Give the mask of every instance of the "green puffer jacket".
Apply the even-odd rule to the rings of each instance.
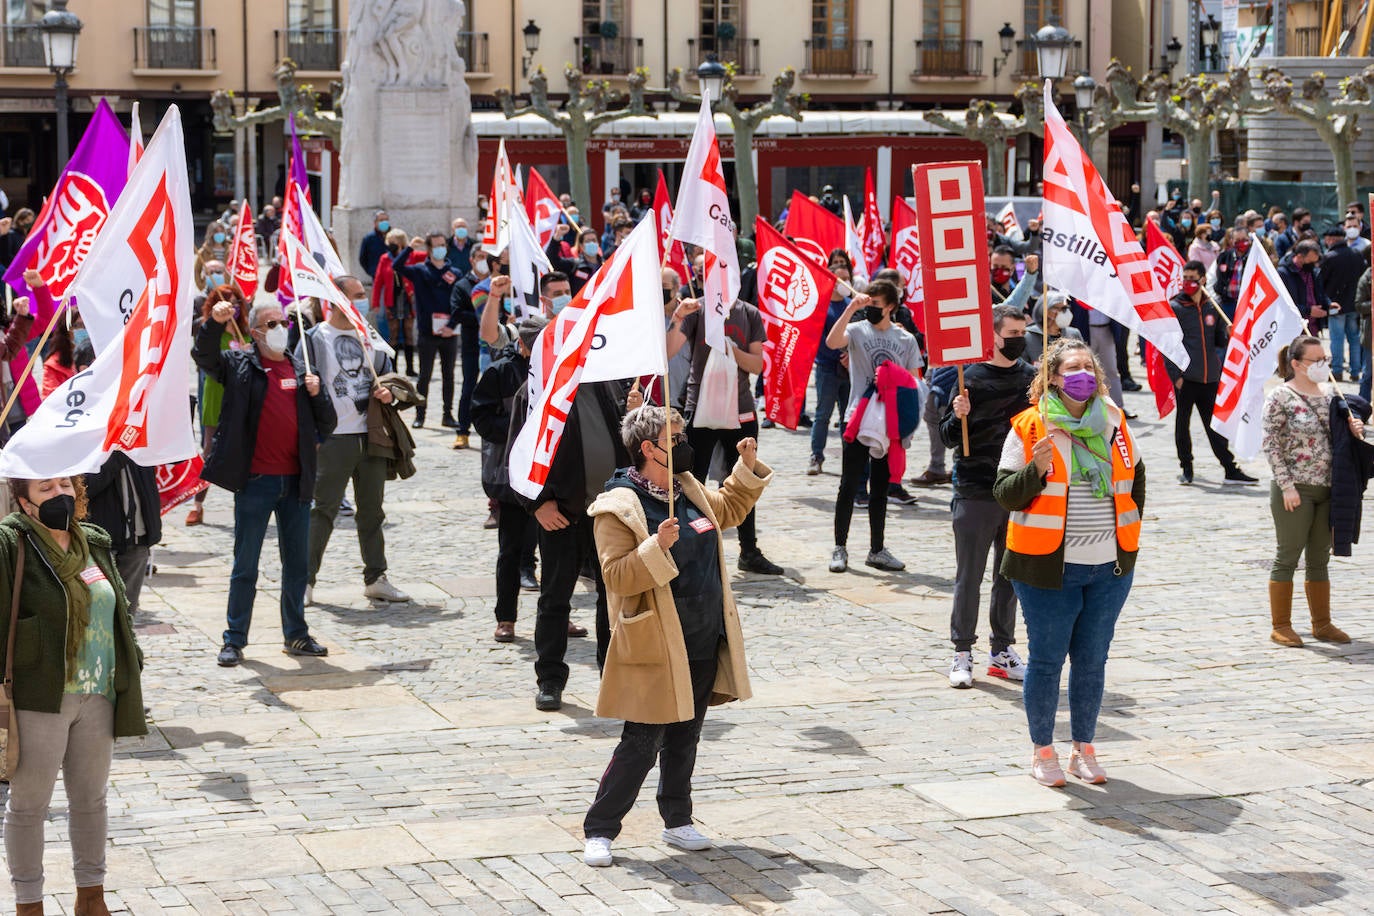
[[[0,520],[0,670],[4,664],[4,647],[8,638],[10,607],[19,538],[25,538],[25,562],[14,656],[14,702],[17,709],[58,714],[65,686],[66,596],[60,581],[51,568],[36,538],[31,536],[22,515],[16,512]],[[135,637],[122,580],[110,552],[110,537],[102,528],[82,523],[92,557],[116,591],[114,688],[115,692],[114,737],[142,736],[147,733],[141,688],[142,652]]]

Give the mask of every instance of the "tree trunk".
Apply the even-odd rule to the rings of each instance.
[[[600,208],[591,198],[587,146],[591,131],[585,123],[569,122],[563,126],[569,174],[570,194],[586,220],[593,212],[599,212]]]
[[[758,189],[752,154],[752,143],[757,128],[740,119],[732,119],[734,123],[734,139],[736,186],[739,204],[739,216],[738,233],[740,238],[753,238],[755,219],[759,212]]]
[[[1003,196],[1006,192],[1006,181],[1005,166],[1007,155],[1007,141],[1005,137],[991,137],[983,140],[988,156],[988,166],[985,172],[985,194],[989,196]]]
[[[1199,199],[1205,201],[1210,200],[1209,181],[1211,129],[1206,128],[1188,130],[1183,132],[1187,149],[1188,160],[1187,181],[1187,195],[1189,199]]]
[[[1353,142],[1346,140],[1344,136],[1328,126],[1323,125],[1318,127],[1318,133],[1330,150],[1333,159],[1338,209],[1342,209],[1349,204],[1357,200],[1357,186],[1356,171],[1353,156]]]

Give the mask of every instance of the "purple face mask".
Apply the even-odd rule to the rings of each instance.
[[[1067,397],[1079,402],[1086,402],[1098,391],[1098,383],[1095,374],[1089,370],[1082,370],[1065,375],[1062,390]]]

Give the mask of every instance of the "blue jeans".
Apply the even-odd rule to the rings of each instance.
[[[1038,747],[1052,745],[1062,669],[1066,657],[1072,663],[1068,686],[1072,741],[1093,742],[1105,684],[1105,664],[1117,619],[1130,590],[1134,574],[1115,575],[1115,562],[1098,565],[1065,564],[1061,589],[1043,589],[1014,580],[1013,585],[1022,610],[1030,657],[1023,686],[1023,699],[1032,743]]]
[[[1363,346],[1362,350],[1363,370],[1359,390],[1361,398],[1367,402],[1371,401],[1371,388],[1374,381],[1374,360],[1371,356],[1371,349]]]
[[[1348,313],[1343,311],[1328,318],[1331,352],[1331,369],[1334,374],[1345,371],[1348,351],[1349,374],[1351,379],[1357,379],[1360,373],[1362,354],[1360,339],[1360,316],[1353,311]]]
[[[815,383],[817,402],[813,425],[811,429],[811,452],[813,457],[823,459],[830,425],[837,402],[840,386],[840,377],[836,369],[816,364],[815,369]]]
[[[288,643],[310,635],[304,616],[304,596],[308,574],[310,502],[302,499],[299,476],[252,475],[243,489],[234,496],[234,558],[229,590],[226,631],[223,636],[224,643],[242,648],[247,644],[257,586],[259,560],[269,521],[275,511],[282,572],[280,594],[280,611],[284,641]]]

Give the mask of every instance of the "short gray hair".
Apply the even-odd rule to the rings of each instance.
[[[275,302],[264,301],[253,305],[248,316],[248,325],[250,329],[257,327],[259,315],[270,309],[282,311],[281,306]]]
[[[644,441],[656,442],[663,433],[665,408],[651,405],[645,405],[627,413],[622,421],[621,430],[622,440],[636,467],[641,467],[644,461],[640,447]],[[676,409],[671,409],[671,422],[673,426],[683,425],[684,421],[681,415]],[[675,471],[686,471],[691,469],[675,469]]]

